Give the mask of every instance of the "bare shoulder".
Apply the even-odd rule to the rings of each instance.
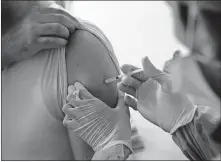
[[[112,107],[116,106],[117,98],[117,91],[116,84],[112,84],[108,85],[103,82],[106,79],[118,75],[118,71],[116,65],[113,61],[108,50],[105,45],[98,36],[89,31],[81,29],[83,30],[77,30],[70,38],[69,43],[66,49],[67,74],[68,76],[68,85],[72,84],[77,81],[83,83],[90,92],[96,97],[100,99]]]

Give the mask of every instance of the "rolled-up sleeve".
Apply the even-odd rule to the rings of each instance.
[[[188,158],[191,160],[211,160],[221,153],[221,149],[220,145],[219,145],[212,140],[211,135],[212,133],[218,125],[220,121],[220,111],[218,111],[212,108],[204,106],[198,106],[193,119],[191,122],[175,131],[172,136],[174,141],[186,156]]]

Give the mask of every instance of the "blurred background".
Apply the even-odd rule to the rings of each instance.
[[[74,16],[91,22],[100,28],[108,38],[112,44],[120,64],[132,64],[141,68],[141,60],[144,56],[148,56],[155,66],[162,69],[165,61],[171,58],[173,53],[176,49],[180,49],[182,52],[187,53],[187,49],[178,42],[175,37],[173,31],[173,18],[168,3],[161,1],[76,1],[69,3],[67,7]],[[142,118],[139,114],[132,110],[130,111],[135,124],[137,126],[139,134],[140,134],[145,145],[145,150],[135,155],[135,160],[186,160],[186,158],[172,140],[171,136]]]

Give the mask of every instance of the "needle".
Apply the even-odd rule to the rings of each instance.
[[[115,77],[110,78],[105,80],[104,82],[107,84],[115,81],[125,76],[126,75],[127,76],[131,76],[132,75],[140,72],[144,70],[142,69],[139,69],[135,70],[126,74],[121,74]]]

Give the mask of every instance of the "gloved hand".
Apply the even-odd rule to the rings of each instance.
[[[69,86],[69,94],[67,98],[68,103],[63,107],[63,110],[66,115],[64,119],[63,124],[73,131],[89,145],[92,147],[95,152],[99,151],[105,147],[109,147],[109,146],[121,143],[126,145],[132,151],[131,144],[131,133],[130,116],[128,107],[124,104],[124,97],[123,93],[119,91],[119,98],[117,106],[115,109],[112,109],[103,102],[95,97],[89,93],[83,85],[77,82],[73,86]]]
[[[118,88],[122,91],[134,97],[126,96],[125,99],[125,103],[134,109],[139,111],[142,116],[154,124],[162,128],[164,131],[172,133],[180,127],[186,124],[191,121],[195,111],[194,105],[189,101],[187,97],[179,93],[171,93],[171,86],[170,75],[155,68],[148,58],[149,57],[145,57],[142,61],[144,71],[126,77],[118,84]],[[121,70],[126,74],[139,68],[130,65],[124,65]]]
[[[173,62],[170,67],[170,71],[171,71],[173,75],[172,74],[173,91],[181,93],[187,95],[192,102],[197,105],[205,105],[211,107],[212,107],[218,111],[220,111],[220,100],[217,94],[220,94],[219,89],[215,87],[220,87],[221,74],[220,73],[221,64],[218,61],[209,59],[207,57],[196,54],[197,55],[192,55],[178,59]]]
[[[5,33],[3,33],[2,38],[2,51],[3,59],[5,66],[10,63],[20,61],[29,57],[33,55],[43,49],[57,48],[62,47],[66,45],[70,33],[75,31],[75,29],[78,24],[76,20],[70,15],[65,11],[59,8],[51,7],[44,7],[44,8],[37,6],[33,6],[29,13],[21,20],[20,20],[10,29]]]

